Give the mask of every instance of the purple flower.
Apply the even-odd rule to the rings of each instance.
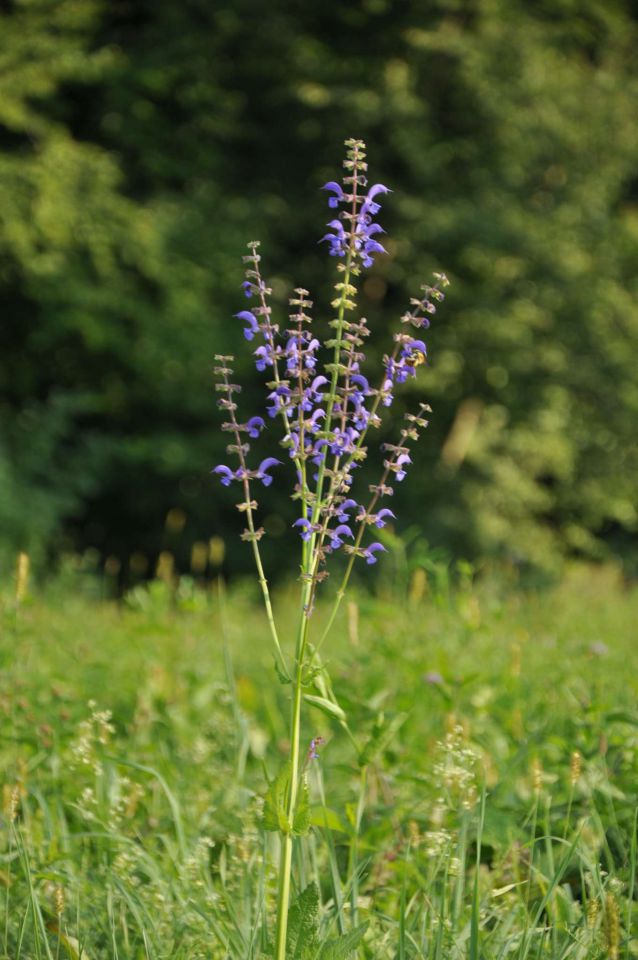
[[[211,472],[220,476],[221,483],[225,486],[229,486],[230,484],[236,477],[232,470],[226,466],[222,465],[217,465]]]
[[[370,418],[370,414],[363,406],[357,410],[352,422],[356,429],[361,432],[367,427]]]
[[[346,427],[345,432],[339,428],[335,428],[332,439],[329,442],[329,448],[331,453],[338,456],[344,452],[351,453],[355,450],[355,442],[359,435],[357,431],[351,427]]]
[[[412,461],[408,454],[400,454],[395,461],[395,475],[397,481],[402,481],[406,475],[406,471],[402,466],[412,463]]]
[[[237,318],[242,320],[248,324],[248,327],[244,328],[244,337],[249,341],[254,338],[255,334],[259,332],[259,325],[253,313],[247,310],[243,310],[234,315]]]
[[[287,385],[280,383],[272,392],[268,394],[268,399],[272,401],[272,406],[267,408],[267,412],[271,418],[276,416],[281,409],[289,413],[289,400],[291,392]]]
[[[337,208],[339,203],[344,199],[344,193],[342,188],[339,183],[332,181],[323,185],[321,189],[335,194],[335,196],[329,198],[328,203],[329,207],[333,208]]]
[[[319,375],[313,379],[310,388],[311,393],[321,397],[321,393],[319,391],[320,387],[328,384],[328,380],[324,375]]]
[[[301,403],[301,409],[305,412],[311,412],[316,404],[320,403],[323,396],[320,391],[320,387],[327,385],[329,380],[324,376],[320,375],[315,377],[309,387],[304,390],[304,394]]]
[[[395,515],[392,510],[388,508],[384,508],[377,513],[374,521],[374,525],[378,528],[383,528],[387,522],[385,517],[391,517],[392,519],[396,519]]]
[[[256,367],[258,371],[263,372],[266,368],[266,366],[273,365],[272,351],[269,345],[265,345],[257,348],[254,352],[256,358]]]
[[[241,285],[244,293],[247,298],[251,298],[254,292],[253,285],[250,280],[244,280]]]
[[[258,416],[255,416],[250,418],[246,425],[249,437],[255,439],[259,437],[260,433],[265,427],[264,419]]]
[[[333,530],[328,532],[331,539],[331,548],[334,550],[338,549],[343,543],[343,537],[346,536],[350,538],[354,536],[350,528],[345,524],[340,524]]]
[[[339,505],[337,509],[337,518],[341,524],[349,521],[349,516],[348,511],[354,509],[358,506],[355,500],[349,498]]]
[[[304,367],[310,371],[314,371],[317,361],[315,354],[320,345],[320,341],[313,337],[308,344],[304,353]]]
[[[362,556],[366,558],[366,563],[370,565],[376,563],[375,553],[381,551],[386,551],[386,549],[380,542],[374,542],[362,551]]]
[[[361,255],[363,264],[366,267],[370,267],[373,263],[373,259],[371,254],[375,252],[386,253],[385,249],[381,244],[374,240],[367,240],[364,244]]]
[[[256,475],[257,479],[261,479],[264,486],[269,486],[272,482],[272,477],[266,472],[271,468],[282,463],[277,459],[272,457],[268,457],[261,462]]]
[[[372,186],[369,190],[363,204],[361,211],[362,215],[370,214],[372,216],[376,215],[380,209],[380,204],[375,202],[374,199],[378,194],[386,194],[392,191],[384,185],[379,183]]]
[[[337,220],[333,220],[326,224],[336,232],[325,234],[318,242],[328,241],[330,245],[330,256],[344,256],[347,249],[347,235],[341,221]]]
[[[390,407],[394,398],[392,391],[393,385],[393,380],[389,375],[384,381],[381,389],[383,406]]]
[[[365,376],[361,374],[351,374],[350,379],[350,384],[360,388],[352,394],[355,397],[363,397],[368,395],[369,391],[369,383]]]
[[[304,518],[300,518],[293,523],[293,527],[299,527],[301,530],[301,540],[307,541],[311,539],[313,527],[309,520]]]
[[[291,376],[298,376],[300,358],[300,353],[298,346],[297,337],[291,336],[288,341],[286,347],[286,363],[287,373]]]
[[[328,440],[324,438],[320,438],[313,444],[312,453],[313,453],[312,462],[319,467],[325,458],[326,451],[325,449],[328,445]]]
[[[289,454],[291,458],[295,458],[299,452],[300,442],[299,434],[293,428],[289,433],[284,436],[283,440],[284,444],[289,448]]]
[[[319,736],[311,739],[310,746],[308,752],[308,760],[318,759],[319,755],[318,748],[325,743],[324,737]]]
[[[444,680],[441,674],[437,671],[430,671],[422,676],[423,681],[431,685],[440,686],[444,684]]]
[[[313,413],[309,421],[308,427],[311,433],[315,433],[319,431],[321,427],[320,423],[318,421],[325,418],[326,412],[321,408],[317,408]]]

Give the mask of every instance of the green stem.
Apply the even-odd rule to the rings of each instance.
[[[11,821],[9,831],[9,841],[8,850],[7,871],[6,894],[6,910],[4,936],[4,952],[8,957],[8,938],[9,928],[10,906],[10,890],[12,881],[11,872],[11,868],[13,856],[13,845],[14,827]]]
[[[277,960],[285,960],[288,916],[292,859],[292,837],[290,833],[283,836],[279,870],[279,882],[277,908],[277,929],[276,956]]]
[[[359,890],[358,885],[358,875],[359,842],[362,820],[365,807],[365,803],[367,784],[367,766],[362,766],[360,772],[359,794],[356,811],[354,829],[350,850],[350,867],[349,869],[351,881],[351,904],[352,922],[356,927]]]
[[[243,473],[244,506],[249,534],[258,575],[258,580],[262,591],[269,627],[282,672],[286,678],[290,678],[279,639],[274,617],[267,580],[265,574],[258,545],[258,537],[254,522],[253,508],[255,504],[251,499],[248,472],[241,439],[239,425],[236,418],[235,407],[232,402],[231,386],[228,379],[229,369],[225,369],[223,373],[223,383],[227,391],[229,416],[235,440],[238,457]]]
[[[353,554],[350,559],[340,587],[336,594],[330,615],[321,637],[316,646],[318,652],[329,634],[335,620],[346,591],[347,585],[354,562],[355,555]]]
[[[277,630],[267,581],[263,567],[260,552],[256,540],[252,540],[252,545],[255,562],[258,573],[258,579],[261,588],[265,606],[267,619],[275,648],[280,664],[284,676],[288,677],[288,669],[280,643]],[[248,526],[250,531],[254,534],[254,527],[252,516],[248,516]]]
[[[286,811],[287,817],[286,831],[283,836],[279,875],[277,914],[276,960],[285,960],[292,864],[293,829],[297,800],[300,758],[301,705],[303,673],[308,634],[309,620],[307,609],[311,588],[311,581],[304,578],[300,616],[295,655],[295,675],[292,700],[291,704],[289,762],[290,777]],[[309,551],[305,549],[304,575],[309,572]]]
[[[351,247],[348,252],[345,268],[342,292],[338,312],[330,390],[326,411],[326,417],[322,434],[329,438],[332,422],[332,417],[338,381],[339,365],[344,323],[345,310],[348,297],[347,292],[350,280],[353,253]],[[317,523],[322,504],[322,496],[326,465],[328,457],[326,453],[321,462],[318,473],[316,489],[316,496],[312,519],[313,525]],[[314,548],[317,535],[313,533],[311,540],[311,553]]]
[[[334,603],[326,626],[319,641],[316,646],[316,650],[318,651],[328,635],[332,627],[345,594],[356,557],[356,550],[360,547],[366,528],[366,524],[361,522],[353,547],[353,551],[350,556],[341,584],[336,594]],[[371,514],[375,508],[377,502],[379,498],[378,492],[375,492],[367,508],[366,513]],[[390,468],[386,467],[380,481],[380,486],[384,485],[390,473]]]

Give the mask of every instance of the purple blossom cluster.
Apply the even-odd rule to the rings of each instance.
[[[382,209],[374,197],[391,192],[385,185],[378,183],[369,188],[365,196],[357,192],[357,186],[367,186],[363,178],[355,180],[350,191],[346,192],[339,183],[332,181],[325,184],[322,188],[332,194],[328,201],[329,208],[338,209],[342,203],[346,209],[342,210],[339,218],[331,220],[327,225],[331,230],[318,242],[328,242],[330,255],[337,257],[359,257],[364,268],[372,267],[374,254],[387,252],[382,244],[373,237],[385,232],[381,226],[372,219]]]
[[[378,507],[381,500],[394,494],[393,484],[403,480],[412,461],[409,445],[418,438],[418,429],[427,426],[426,405],[421,405],[417,414],[408,416],[397,444],[384,446],[385,457],[380,481],[369,488],[370,497],[365,505],[351,495],[356,471],[368,454],[368,433],[380,425],[380,411],[392,405],[396,388],[417,375],[418,368],[427,361],[427,348],[420,332],[428,328],[448,280],[438,273],[434,285],[423,285],[421,297],[413,297],[400,322],[414,330],[395,333],[393,351],[384,357],[382,378],[374,388],[363,370],[368,325],[364,317],[350,318],[356,309],[356,279],[385,249],[376,237],[384,231],[375,219],[380,211],[379,197],[391,192],[380,182],[368,187],[364,147],[360,141],[350,141],[342,184],[331,180],[322,188],[329,193],[328,206],[336,212],[320,242],[328,242],[330,255],[339,258],[331,337],[322,344],[312,331],[312,303],[305,288],[297,288],[291,298],[288,324],[282,329],[271,320],[270,289],[262,277],[257,243],[249,244],[243,292],[252,305],[234,315],[242,322],[244,338],[251,343],[257,371],[268,373],[265,411],[269,419],[281,421],[282,444],[294,466],[294,498],[300,505],[300,514],[293,524],[302,539],[307,563],[301,578],[311,583],[313,596],[316,585],[325,575],[327,556],[341,549],[353,560],[358,557],[373,565],[384,546],[379,541],[363,544],[367,528],[381,529],[396,516],[389,507]],[[213,471],[224,485],[243,484],[245,496],[238,508],[248,514],[249,526],[244,538],[257,540],[263,531],[254,531],[249,483],[259,479],[266,487],[273,481],[270,471],[281,463],[274,457],[266,457],[254,471],[245,464],[249,446],[245,438],[258,439],[267,422],[258,415],[241,424],[237,419],[234,395],[239,388],[230,383],[226,357],[223,362],[220,406],[232,414],[223,428],[235,435],[227,450],[240,460],[235,468],[220,464]]]

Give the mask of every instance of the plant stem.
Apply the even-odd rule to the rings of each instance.
[[[240,434],[240,429],[235,412],[235,406],[232,401],[232,388],[228,378],[229,369],[224,369],[222,376],[228,399],[227,407],[243,476],[242,481],[245,501],[243,505],[246,518],[249,535],[265,606],[267,618],[275,650],[284,676],[289,677],[286,661],[280,643],[273,612],[268,584],[261,559],[258,543],[258,534],[255,527],[253,509],[256,504],[251,498],[248,471]]]
[[[256,567],[257,567],[259,583],[262,591],[266,613],[271,635],[284,677],[288,675],[287,665],[285,659],[280,643],[273,612],[268,584],[264,571],[257,542],[253,539],[252,546]],[[247,517],[249,530],[254,534],[254,526],[252,516]]]
[[[285,960],[289,902],[292,858],[292,835],[288,833],[283,836],[280,862],[279,867],[279,880],[277,910],[277,928],[276,955],[277,960]]]
[[[310,579],[304,579],[303,583],[300,615],[295,654],[295,671],[290,721],[289,770],[290,774],[286,813],[287,817],[286,831],[282,839],[282,849],[279,870],[279,881],[277,911],[277,923],[276,960],[285,960],[292,864],[293,828],[297,801],[299,770],[302,684],[309,623],[307,608],[312,585]],[[309,573],[310,559],[310,550],[304,550],[304,574]]]
[[[349,871],[351,887],[351,906],[352,922],[356,927],[359,892],[358,874],[359,866],[359,841],[362,821],[365,808],[367,783],[367,766],[362,766],[360,772],[359,792],[355,818],[354,829],[350,847],[349,866]]]
[[[328,621],[319,641],[316,646],[317,652],[321,647],[332,627],[337,614],[346,591],[355,560],[356,556],[356,550],[360,547],[365,531],[366,525],[361,522],[353,547],[353,551],[351,554],[339,588],[337,591],[331,612]],[[375,492],[367,508],[366,513],[371,514],[374,509],[379,498],[379,493]],[[390,467],[386,467],[380,481],[380,486],[384,485],[390,473]],[[395,456],[392,456],[390,463],[394,462]]]

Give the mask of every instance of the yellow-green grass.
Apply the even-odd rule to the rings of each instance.
[[[297,890],[315,881],[320,892],[319,944],[368,921],[359,957],[617,957],[638,955],[632,911],[636,867],[635,826],[638,774],[638,592],[610,569],[575,568],[557,589],[529,594],[488,583],[438,591],[423,578],[373,594],[361,592],[340,617],[323,652],[357,749],[338,721],[307,705],[303,737],[324,737],[319,759],[307,765],[313,826],[294,852]],[[13,960],[51,956],[205,958],[268,956],[276,886],[277,837],[261,828],[262,797],[286,754],[287,686],[277,679],[266,623],[253,584],[203,589],[183,580],[176,590],[158,581],[120,603],[96,601],[78,579],[16,604],[8,585],[3,600],[0,767],[4,802],[0,859],[0,950]],[[282,638],[293,637],[297,605],[293,584],[275,594]],[[317,609],[317,636],[329,610]]]

